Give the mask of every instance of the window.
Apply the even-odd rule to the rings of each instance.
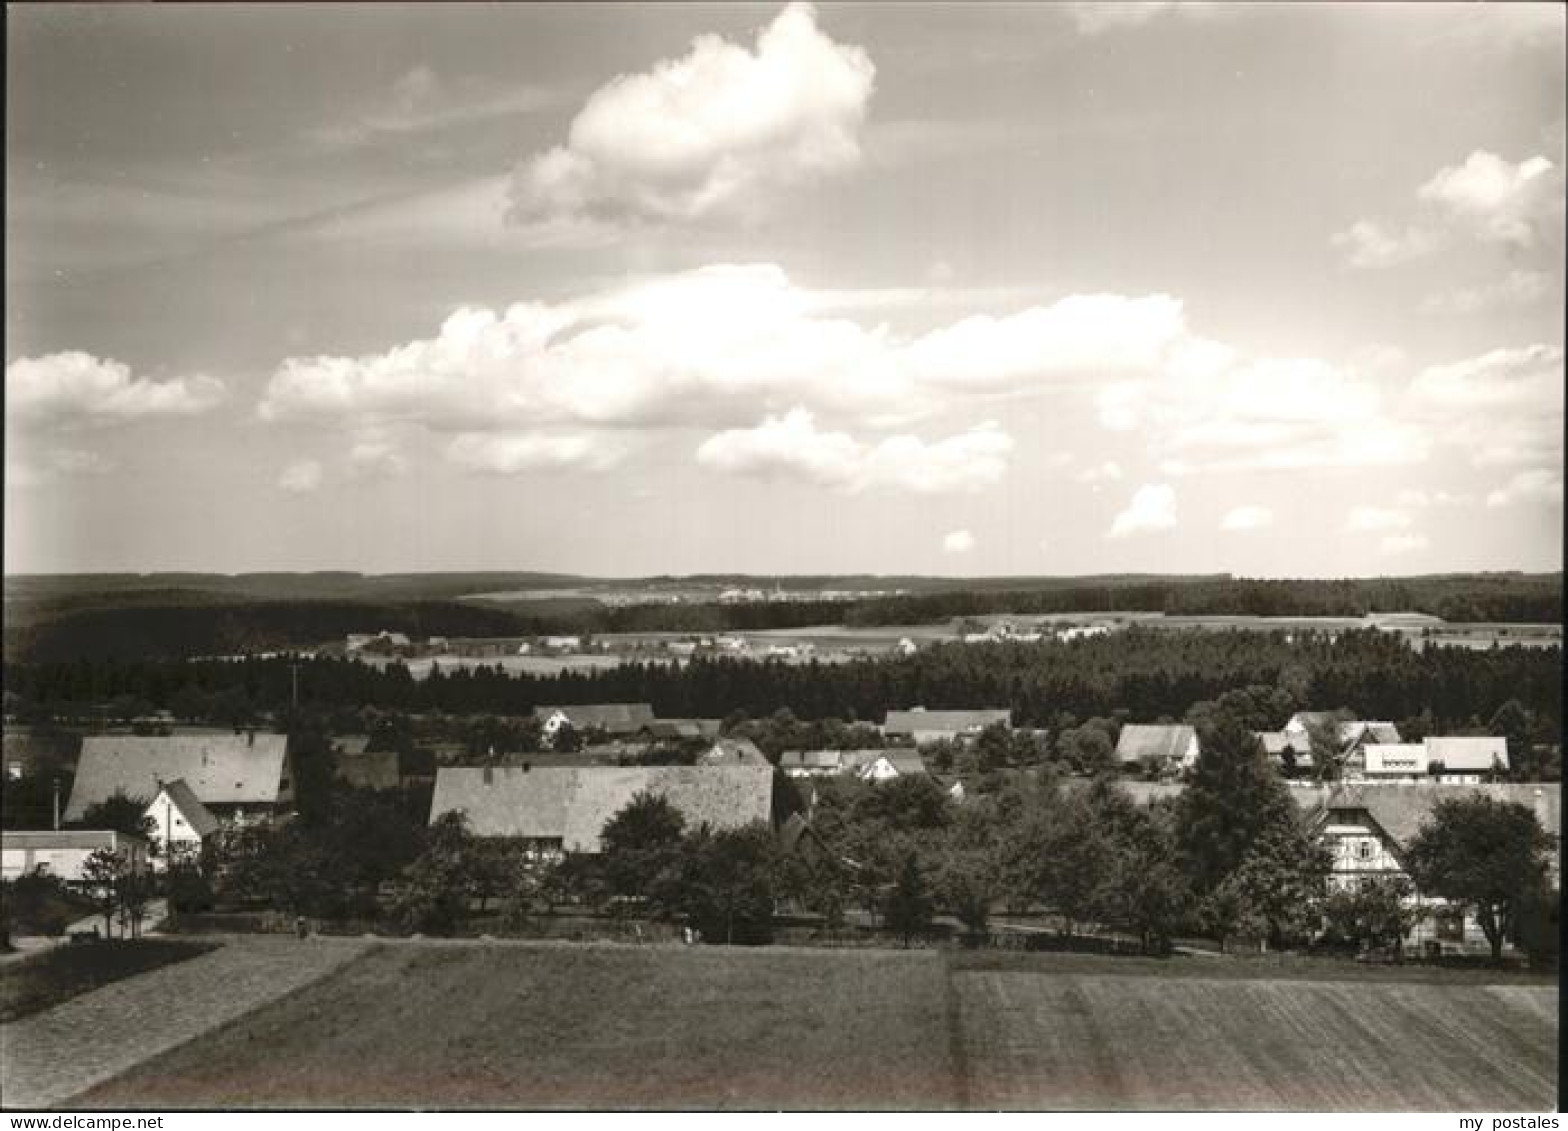
[[[1372,859],[1373,855],[1373,846],[1370,841],[1365,840],[1358,842],[1356,848],[1356,854],[1358,859],[1364,861],[1368,861]]]

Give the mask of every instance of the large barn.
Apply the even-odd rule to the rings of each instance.
[[[547,856],[567,851],[594,853],[600,851],[603,826],[640,792],[663,796],[682,813],[689,828],[705,824],[720,830],[772,819],[773,768],[765,763],[688,767],[534,767],[530,766],[442,767],[437,774],[431,812],[431,822],[450,812],[463,812],[471,832],[481,837],[515,840]]]

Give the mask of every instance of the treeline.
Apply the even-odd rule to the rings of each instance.
[[[1295,580],[1198,579],[1138,580],[1121,583],[1085,581],[1070,587],[1020,591],[968,591],[901,596],[858,603],[846,612],[846,623],[861,625],[917,623],[954,617],[1007,613],[1034,615],[1127,611],[1193,616],[1361,617],[1371,613],[1418,612],[1455,622],[1556,623],[1562,619],[1561,575],[1465,575],[1450,577],[1395,579]]]
[[[81,712],[127,695],[154,709],[236,722],[289,705],[295,663],[301,706],[316,709],[377,707],[409,712],[525,714],[537,705],[647,701],[661,717],[727,717],[739,711],[756,719],[786,707],[801,719],[881,720],[886,711],[920,704],[932,709],[1010,706],[1017,726],[1052,726],[1065,713],[1081,719],[1124,712],[1133,722],[1180,718],[1193,705],[1242,687],[1281,687],[1299,707],[1348,708],[1364,718],[1401,720],[1425,714],[1444,727],[1487,721],[1508,700],[1517,700],[1538,717],[1562,719],[1561,650],[1554,648],[1412,649],[1396,636],[1369,629],[1291,643],[1281,633],[1132,630],[1066,644],[966,646],[940,645],[900,659],[868,659],[828,665],[703,658],[683,666],[633,663],[590,673],[512,676],[492,667],[437,674],[418,682],[399,664],[382,670],[347,660],[274,658],[233,661],[80,660],[5,666],[7,711],[44,717]]]

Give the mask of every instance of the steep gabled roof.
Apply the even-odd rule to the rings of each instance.
[[[158,795],[160,783],[183,779],[204,805],[275,805],[278,801],[286,762],[287,736],[275,734],[215,734],[150,737],[121,735],[93,736],[84,739],[71,796],[63,819],[78,822],[88,807],[109,799],[116,791],[149,800]]]
[[[918,751],[908,748],[889,748],[877,752],[875,757],[862,765],[862,771],[867,771],[879,761],[886,761],[899,776],[926,774],[926,768],[923,760]]]
[[[201,802],[182,778],[164,784],[162,792],[167,795],[174,808],[199,837],[204,839],[220,829],[220,822]],[[157,807],[158,800],[155,796],[149,807],[149,812]]]
[[[1012,711],[1006,708],[965,710],[891,710],[886,713],[882,731],[891,734],[911,734],[919,732],[933,732],[954,733],[977,732],[998,722],[1010,726]]]
[[[1406,847],[1430,818],[1438,802],[1484,795],[1500,802],[1522,804],[1531,809],[1546,831],[1555,838],[1561,835],[1561,793],[1555,783],[1543,785],[1524,783],[1480,785],[1459,785],[1376,783],[1354,783],[1319,789],[1292,789],[1291,793],[1313,795],[1308,799],[1299,799],[1309,811],[1320,816],[1332,811],[1357,809],[1366,811],[1397,845]]]
[[[665,797],[683,814],[689,827],[707,824],[715,828],[736,827],[771,817],[773,771],[770,765],[730,765],[686,767],[604,767],[523,769],[516,767],[474,768],[443,767],[438,771],[430,820],[450,811],[464,811],[472,833],[487,837],[560,839],[567,850],[598,852],[603,825],[642,791]]]
[[[1123,763],[1141,762],[1146,759],[1177,761],[1185,757],[1196,734],[1194,726],[1184,724],[1162,725],[1128,724],[1122,728],[1116,749],[1116,758]]]

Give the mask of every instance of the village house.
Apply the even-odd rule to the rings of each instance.
[[[1194,726],[1182,724],[1167,725],[1127,724],[1122,727],[1115,752],[1116,760],[1123,766],[1137,765],[1150,766],[1161,769],[1191,769],[1196,765],[1200,750],[1199,740]]]
[[[763,753],[749,738],[721,738],[697,758],[695,765],[709,767],[742,765],[747,766],[766,766],[771,768],[771,764]]]
[[[638,738],[645,742],[713,738],[718,737],[723,720],[713,719],[653,719],[642,726],[638,732]]]
[[[1468,786],[1449,789],[1419,789],[1384,783],[1342,784],[1320,790],[1292,790],[1320,841],[1328,849],[1331,859],[1330,885],[1343,890],[1373,878],[1410,878],[1404,863],[1404,853],[1441,800],[1482,794],[1496,801],[1524,804],[1556,843],[1561,843],[1561,795],[1555,787],[1530,784]],[[1412,883],[1411,900],[1430,911],[1406,938],[1412,944],[1435,943],[1444,950],[1481,953],[1489,950],[1474,914],[1447,906],[1443,901],[1424,896]],[[1555,846],[1550,856],[1555,884],[1558,852]]]
[[[891,710],[886,713],[881,731],[885,738],[908,741],[918,747],[941,741],[956,741],[976,738],[986,727],[999,723],[1010,728],[1012,724],[1012,711],[1007,708],[964,710],[927,710],[923,706],[905,710]]]
[[[172,860],[194,860],[200,858],[204,845],[220,830],[221,824],[182,778],[165,783],[143,813],[150,822],[149,839],[157,850],[152,866],[157,870],[164,870]]]
[[[370,738],[366,735],[346,735],[331,739],[330,752],[334,779],[353,788],[375,790],[390,790],[399,788],[403,784],[399,754],[395,750],[373,751],[368,750]]]
[[[876,756],[859,767],[856,774],[861,780],[878,783],[912,775],[921,776],[926,775],[926,768],[918,750],[906,748],[890,748],[876,752]]]
[[[925,774],[926,768],[918,750],[906,747],[892,748],[835,749],[785,752],[780,756],[779,768],[787,777],[798,778],[853,776],[869,781],[880,782],[911,774]]]
[[[1439,737],[1433,736],[1418,744],[1366,744],[1355,758],[1347,761],[1344,776],[1347,781],[1399,781],[1444,784],[1480,784],[1495,775],[1506,771],[1509,763],[1505,737]]]
[[[183,780],[194,796],[223,826],[242,825],[270,819],[291,809],[295,795],[286,735],[248,733],[148,737],[124,735],[91,736],[85,739],[64,820],[79,823],[88,809],[118,793],[150,802],[161,794],[166,783]]]
[[[73,772],[79,754],[81,737],[73,734],[37,734],[25,730],[7,729],[3,735],[3,759],[5,780],[14,781]]]
[[[150,854],[148,842],[142,838],[111,830],[72,830],[51,831],[0,831],[0,877],[8,881],[36,873],[52,876],[66,883],[79,885],[85,882],[83,868],[88,857],[95,851],[104,850],[124,853],[129,866],[134,873],[147,871]]]
[[[773,767],[746,764],[690,767],[597,767],[557,768],[501,767],[443,767],[438,770],[431,810],[432,823],[448,812],[462,812],[473,835],[516,842],[542,857],[556,857],[565,852],[599,853],[603,826],[641,792],[666,798],[682,814],[689,829],[704,825],[723,830],[772,819]]]
[[[591,730],[601,732],[608,736],[633,736],[656,720],[651,705],[644,703],[611,704],[556,706],[539,706],[534,709],[533,716],[540,724],[542,733],[547,742],[553,741],[556,734],[563,726],[569,726],[580,734]]]

